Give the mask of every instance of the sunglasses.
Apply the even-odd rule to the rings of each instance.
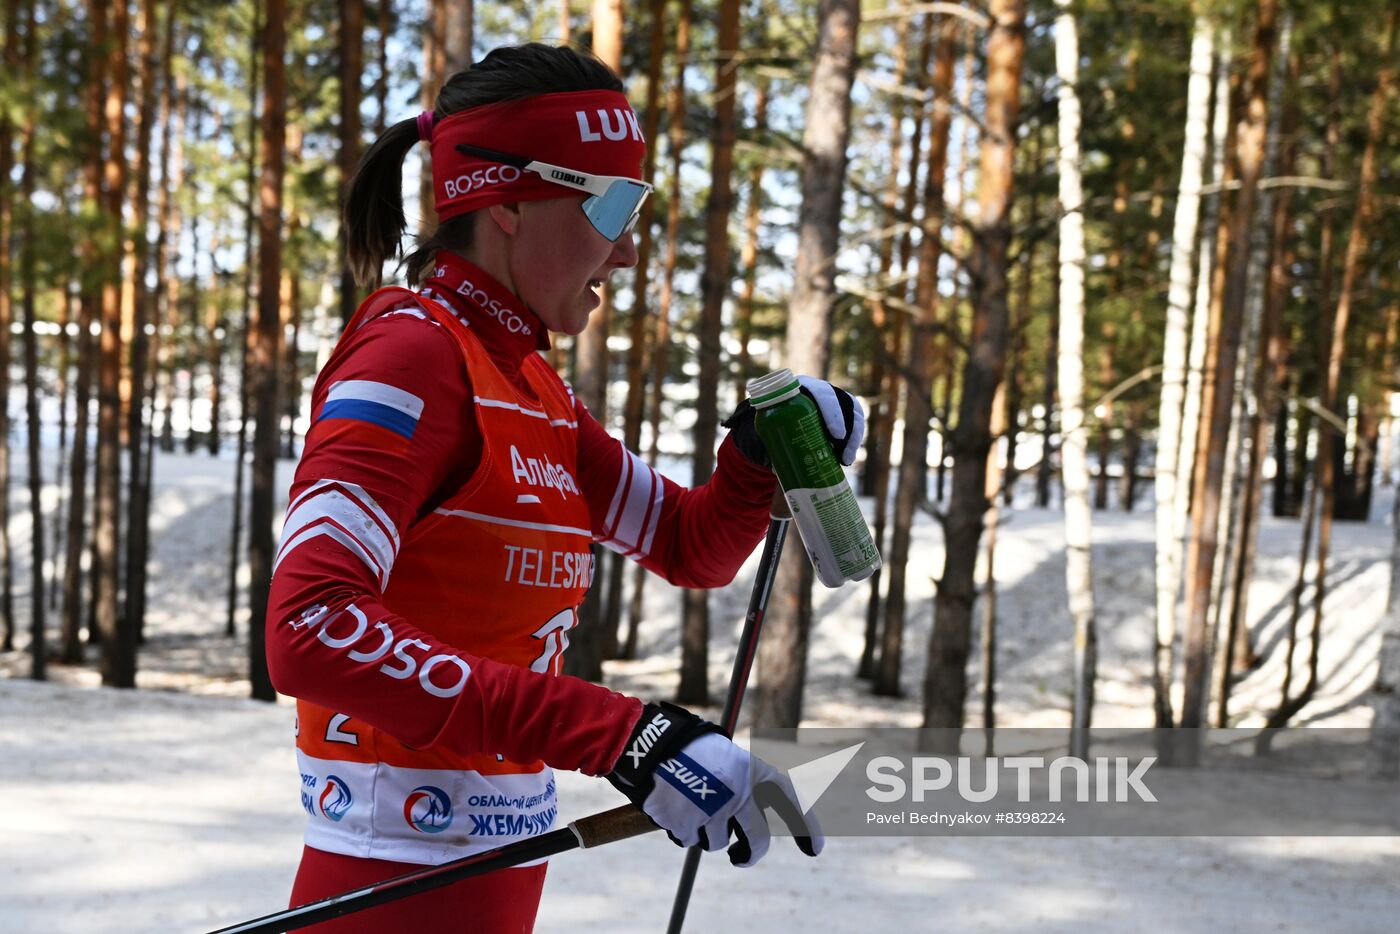
[[[553,183],[586,192],[591,195],[582,202],[582,210],[594,228],[609,241],[615,241],[635,228],[642,205],[654,188],[649,184],[626,177],[595,175],[489,149],[459,143],[455,149],[464,154],[533,172]]]

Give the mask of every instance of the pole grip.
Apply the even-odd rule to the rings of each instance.
[[[570,823],[568,827],[578,839],[580,847],[589,848],[626,839],[656,830],[657,826],[636,805],[626,804],[610,810],[580,818]]]

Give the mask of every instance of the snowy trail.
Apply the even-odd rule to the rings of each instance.
[[[291,706],[162,692],[118,692],[0,680],[0,930],[7,932],[200,932],[281,908],[300,848],[301,817],[290,738]],[[947,838],[833,838],[820,860],[809,860],[783,839],[758,868],[740,872],[716,856],[702,863],[687,929],[697,931],[835,932],[1084,930],[1086,926],[1117,931],[1390,931],[1400,906],[1393,873],[1400,851],[1398,838]],[[663,930],[682,855],[660,833],[553,860],[537,930],[651,934]],[[621,799],[604,781],[560,773],[561,813],[567,818],[615,806]]]
[[[299,850],[302,824],[291,741],[291,707],[247,702],[245,609],[234,641],[222,636],[232,463],[176,454],[157,460],[151,612],[139,679],[144,691],[96,690],[94,670],[53,667],[54,685],[29,684],[23,652],[0,655],[0,932],[203,931],[283,907]],[[703,863],[687,930],[790,931],[1083,930],[1086,924],[1117,931],[1284,930],[1391,931],[1400,908],[1393,868],[1400,862],[1400,838],[946,838],[834,839],[820,860],[808,860],[782,841],[756,870],[739,872],[717,857]],[[1070,653],[1060,518],[1054,511],[1021,509],[1003,526],[998,556],[1001,656],[998,713],[1002,725],[1067,725]],[[942,540],[932,519],[921,516],[915,530],[903,675],[908,697],[876,700],[851,676],[861,645],[867,596],[863,587],[816,591],[806,726],[916,725],[932,590],[929,574],[941,563]],[[1095,514],[1095,573],[1102,646],[1099,725],[1144,726],[1150,716],[1147,668],[1152,626],[1151,514]],[[1387,576],[1390,528],[1378,522],[1338,525],[1319,696],[1300,718],[1307,724],[1365,727]],[[552,864],[538,931],[655,932],[663,929],[682,855],[658,833],[589,853],[564,854]],[[1256,722],[1276,697],[1287,596],[1297,561],[1298,522],[1266,519],[1261,534],[1259,576],[1249,596],[1258,645],[1273,652],[1237,689],[1243,722]],[[640,661],[608,663],[609,685],[647,697],[669,697],[677,679],[678,592],[653,578],[647,586]],[[714,597],[711,684],[717,697],[726,680],[757,557]],[[565,819],[617,805],[621,798],[602,781],[560,774],[561,816]],[[27,513],[17,494],[13,522],[17,586],[26,588]],[[1392,490],[1382,490],[1372,515],[1387,516]],[[27,593],[19,591],[16,610],[27,619]],[[280,464],[284,489],[292,465]]]

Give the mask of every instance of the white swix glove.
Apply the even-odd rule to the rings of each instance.
[[[763,813],[764,808],[773,808],[791,831],[800,850],[810,856],[820,854],[825,840],[813,814],[804,815],[788,776],[730,741],[716,726],[673,704],[647,705],[617,764],[607,777],[680,846],[698,845],[711,852],[727,847],[731,863],[743,867],[755,865],[769,850],[771,835]],[[736,840],[728,846],[731,832]]]
[[[843,466],[853,465],[865,432],[865,412],[860,402],[848,392],[826,381],[807,376],[799,376],[798,380],[802,391],[816,403],[822,416],[826,431]]]

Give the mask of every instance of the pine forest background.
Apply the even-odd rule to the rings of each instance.
[[[228,519],[227,633],[246,627],[252,695],[272,700],[260,641],[277,517],[286,502],[273,468],[298,453],[315,372],[362,295],[344,270],[337,210],[342,182],[374,135],[427,107],[446,76],[497,45],[537,40],[588,48],[622,74],[649,141],[647,169],[657,189],[638,227],[639,266],[618,277],[583,336],[555,341],[550,360],[628,445],[698,484],[711,474],[719,422],[742,397],[744,380],[778,366],[827,377],[867,400],[869,436],[854,474],[886,561],[870,583],[864,649],[850,669],[877,697],[921,696],[925,726],[958,727],[995,723],[996,537],[1008,506],[1063,511],[1067,602],[1045,612],[1075,633],[1074,725],[1092,723],[1097,642],[1091,547],[1097,515],[1131,510],[1155,512],[1152,703],[1143,720],[1162,726],[1229,725],[1232,677],[1259,665],[1262,651],[1287,653],[1285,680],[1268,726],[1288,724],[1315,695],[1333,523],[1372,521],[1375,489],[1391,483],[1400,302],[1400,157],[1396,145],[1397,2],[1234,0],[913,2],[909,0],[604,0],[524,5],[437,0],[5,0],[0,112],[0,430],[0,615],[4,651],[40,680],[59,667],[97,665],[104,685],[135,686],[149,591],[178,583],[147,579],[153,464],[183,451],[224,457],[236,507]],[[801,718],[813,579],[799,548],[788,549],[771,602],[752,713],[760,725],[795,725]],[[607,554],[567,659],[571,673],[600,679],[603,659],[635,657],[643,580]],[[1262,515],[1298,517],[1299,561],[1285,644],[1258,645],[1244,621]],[[681,611],[679,702],[711,704],[709,598],[687,591]],[[1375,725],[1399,749],[1400,626],[1391,597],[1374,690]],[[948,557],[932,567],[910,552],[918,515],[935,515]],[[434,224],[414,153],[406,166],[411,234]],[[908,580],[935,578],[933,602],[906,599]],[[907,619],[932,616],[927,645],[905,639]],[[927,655],[924,684],[908,683],[902,660]],[[974,652],[982,709],[969,709]]]

